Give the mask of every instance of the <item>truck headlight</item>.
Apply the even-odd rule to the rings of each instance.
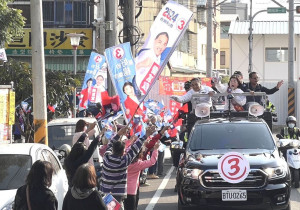
[[[184,177],[188,178],[197,179],[198,179],[199,175],[201,175],[203,171],[204,170],[196,169],[183,168],[182,172]]]
[[[286,169],[284,167],[280,166],[281,167],[271,168],[266,168],[264,171],[268,174],[268,178],[269,180],[278,179],[282,178],[286,176]]]

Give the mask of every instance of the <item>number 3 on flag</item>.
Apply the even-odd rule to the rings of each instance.
[[[177,22],[177,29],[181,31],[182,29],[183,31],[186,21],[185,20],[181,18],[181,20],[180,18]]]
[[[120,59],[122,58],[124,54],[124,50],[120,47],[116,47],[113,51],[113,54],[115,58]]]

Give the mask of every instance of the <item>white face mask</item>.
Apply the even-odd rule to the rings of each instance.
[[[87,126],[85,126],[83,131],[84,133],[87,129]]]
[[[288,123],[288,127],[290,128],[294,128],[295,126],[295,124],[293,123]]]

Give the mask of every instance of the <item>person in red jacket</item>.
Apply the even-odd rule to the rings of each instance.
[[[135,94],[134,89],[134,88],[131,82],[125,82],[123,86],[123,91],[127,96],[126,101],[125,99],[124,103],[126,110],[126,115],[127,119],[131,119],[135,114],[140,115],[143,117],[144,120],[145,116],[144,111],[146,110],[146,106],[145,108],[142,102],[141,104],[140,102]]]
[[[83,89],[80,93],[80,102],[79,106],[86,109],[87,107],[88,109],[88,105],[90,101],[91,103],[92,95],[93,88],[92,85],[93,79],[91,78],[89,79],[88,79],[86,83],[87,87],[88,88]]]

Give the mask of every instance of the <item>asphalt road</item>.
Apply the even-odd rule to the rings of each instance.
[[[140,186],[140,198],[139,203],[138,210],[177,210],[178,207],[177,204],[178,197],[176,192],[174,192],[174,187],[176,182],[175,178],[176,174],[175,169],[172,165],[172,161],[169,150],[166,150],[165,157],[164,173],[167,173],[159,179],[151,179],[146,181],[151,185],[149,186]],[[291,204],[292,210],[300,210],[300,188],[296,189],[292,187],[292,192],[290,200],[291,200]]]

